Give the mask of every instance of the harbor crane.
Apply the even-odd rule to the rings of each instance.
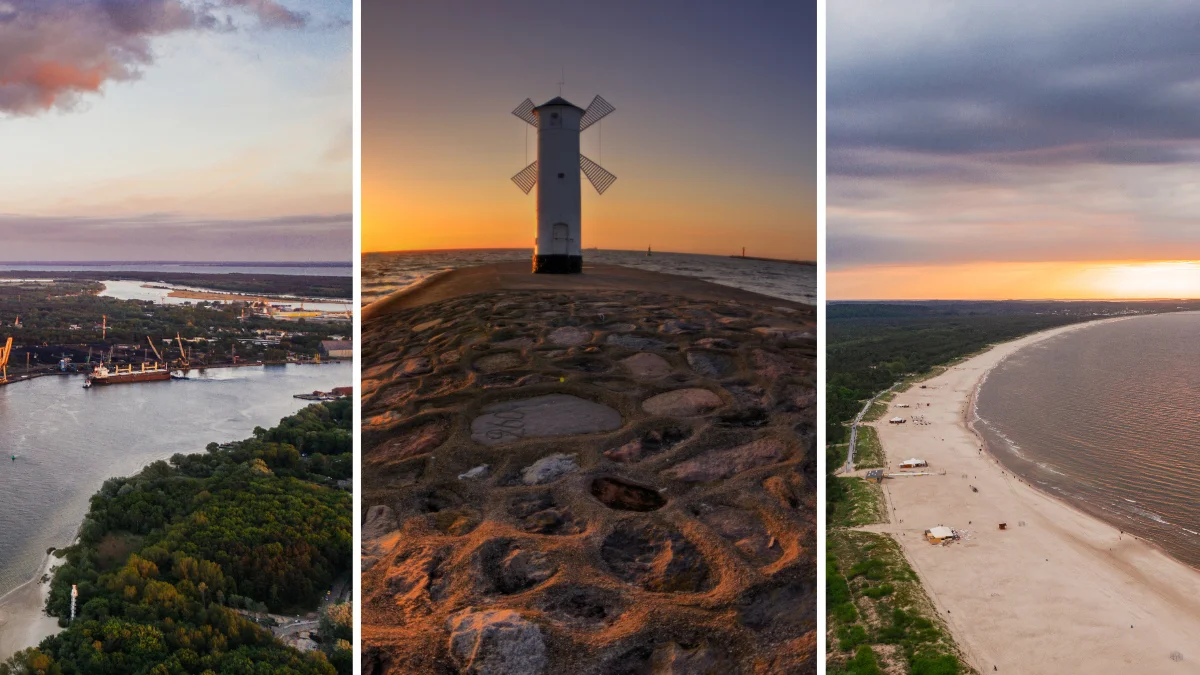
[[[9,337],[0,349],[0,385],[8,384],[7,371],[7,367],[11,354],[13,338]]]
[[[183,346],[180,334],[177,332],[176,340],[180,351],[179,367],[185,370],[189,368],[190,364],[188,356]]]
[[[155,354],[158,362],[165,364],[168,362],[163,357],[155,346],[152,339],[147,335],[147,339],[151,349]]]

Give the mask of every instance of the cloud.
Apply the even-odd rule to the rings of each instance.
[[[273,0],[55,0],[0,0],[0,114],[34,115],[53,109],[72,109],[84,95],[99,92],[106,83],[138,79],[142,70],[155,60],[151,45],[154,38],[184,31],[229,31],[239,27],[235,15],[252,16],[262,28],[300,29],[309,25],[309,14],[292,10]]]
[[[308,13],[290,10],[274,0],[224,0],[223,5],[227,7],[239,7],[247,10],[255,15],[262,26],[277,28],[302,28],[308,25],[310,18]]]
[[[155,213],[129,217],[97,217],[93,218],[30,216],[0,213],[0,240],[6,241],[2,258],[13,261],[48,260],[124,260],[139,259],[204,260],[350,260],[352,256],[353,218],[351,213],[319,214],[301,214],[264,218],[198,218],[169,213]]]
[[[1196,150],[1176,151],[1166,144],[1200,142],[1200,73],[1195,66],[1200,57],[1195,28],[1200,22],[1200,5],[1190,2],[1119,3],[1098,1],[1072,11],[1049,3],[1028,1],[879,3],[848,0],[830,7],[828,95],[828,146],[842,157],[830,170],[842,175],[877,175],[881,172],[905,173],[902,167],[882,167],[865,151],[980,158],[989,164],[1056,163],[1171,163],[1196,161]]]
[[[830,268],[944,265],[966,263],[1200,258],[1200,107],[1200,45],[1194,30],[1200,23],[1200,4],[1184,0],[1149,0],[1137,3],[1101,0],[1084,3],[1049,3],[1038,0],[907,1],[842,0],[829,6],[827,76],[827,258]]]

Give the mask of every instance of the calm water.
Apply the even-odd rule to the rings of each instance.
[[[353,268],[352,264],[306,265],[302,263],[282,265],[269,265],[250,263],[171,263],[149,262],[75,262],[67,263],[30,262],[0,262],[0,271],[17,270],[48,272],[89,271],[140,272],[160,272],[214,274],[232,273],[328,276],[353,276]]]
[[[615,264],[704,279],[711,282],[808,304],[816,304],[816,266],[781,262],[750,260],[718,256],[656,252],[648,258],[644,251],[587,250],[583,254],[586,262]],[[464,250],[381,253],[371,253],[363,255],[362,274],[362,303],[366,305],[439,271],[477,265],[513,261],[530,262],[533,249],[469,249]]]
[[[160,304],[182,304],[203,302],[201,300],[168,296],[172,289],[227,293],[229,292],[192,286],[186,286],[156,282],[150,287],[143,281],[107,280],[102,282],[106,288],[98,294],[103,297],[113,297],[118,299],[150,301]],[[303,308],[325,311],[350,311],[353,305],[349,302],[332,302],[303,300]],[[302,303],[299,299],[287,300],[296,296],[271,296],[279,297],[278,304],[289,304],[295,307]],[[213,300],[209,302],[221,303],[225,301]]]
[[[89,499],[107,478],[133,474],[152,461],[180,453],[203,452],[207,443],[239,440],[250,436],[255,426],[269,427],[309,403],[292,395],[353,384],[350,363],[316,365],[209,369],[202,374],[192,371],[190,380],[142,383],[82,389],[83,376],[52,376],[0,387],[0,539],[0,597],[36,575],[49,547],[70,544],[87,510]]]
[[[1083,328],[1024,348],[993,369],[979,391],[976,426],[1001,462],[1038,486],[1119,527],[1155,543],[1180,560],[1200,569],[1200,313],[1186,313],[1143,317]]]

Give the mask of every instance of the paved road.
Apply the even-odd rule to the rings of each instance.
[[[841,474],[852,473],[854,470],[854,454],[857,438],[857,431],[862,419],[873,403],[881,396],[889,392],[901,383],[896,383],[887,389],[878,393],[867,402],[853,420],[852,425],[847,458],[845,464],[834,474]]]

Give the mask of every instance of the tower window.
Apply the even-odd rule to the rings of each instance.
[[[561,178],[565,178],[565,173],[560,173],[562,172],[558,173],[558,178],[563,179]]]

